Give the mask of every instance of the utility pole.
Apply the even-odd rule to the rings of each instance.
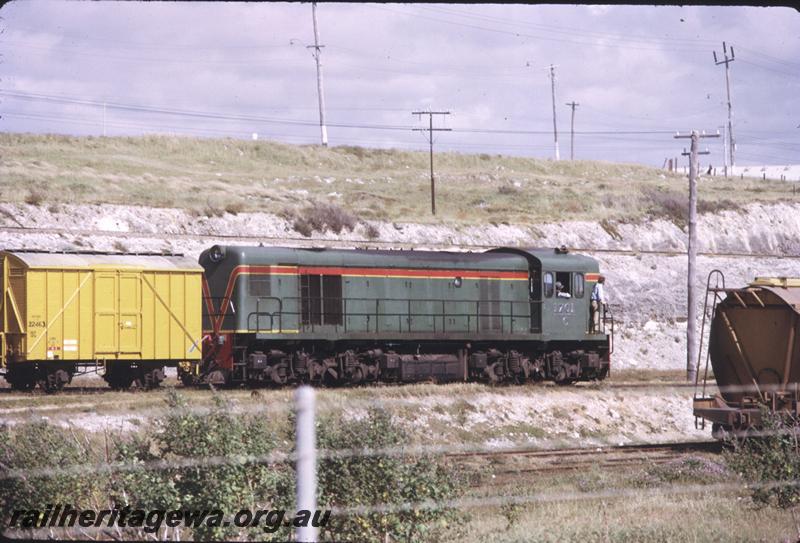
[[[732,126],[732,108],[730,84],[730,63],[734,61],[735,57],[733,47],[730,48],[731,55],[728,59],[728,51],[726,43],[723,40],[723,50],[724,60],[718,61],[716,51],[713,51],[714,60],[716,65],[725,64],[725,69],[727,96],[728,122],[728,128],[727,132],[728,138],[728,147],[730,159],[731,175],[733,175],[733,171],[735,164],[734,153],[735,155],[735,143]]]
[[[722,131],[723,155],[724,167],[724,174],[727,180],[728,176],[728,160],[727,139],[726,126],[724,125],[721,127]]]
[[[435,186],[433,162],[433,133],[436,131],[450,131],[453,129],[447,128],[438,128],[434,129],[432,121],[434,115],[449,115],[450,111],[442,111],[438,112],[430,111],[416,111],[411,113],[414,115],[429,115],[429,128],[416,128],[412,131],[428,131],[428,140],[430,147],[430,170],[431,192],[431,206],[432,214],[436,215],[435,196]]]
[[[698,152],[698,143],[700,138],[719,137],[719,134],[711,135],[701,134],[694,130],[688,135],[675,134],[674,138],[679,139],[691,138],[690,152],[683,151],[682,156],[690,156],[689,173],[689,221],[688,230],[687,303],[687,381],[695,382],[697,378],[697,369],[699,361],[698,345],[696,334],[695,273],[697,251],[696,226],[698,154],[710,154],[707,150],[703,152]]]
[[[106,137],[106,103],[104,100],[103,105],[103,137]]]
[[[573,161],[574,159],[574,128],[575,108],[580,105],[573,101],[565,104],[571,107],[571,135],[570,156],[570,160]]]
[[[316,2],[312,2],[312,13],[314,36],[314,45],[306,47],[314,50],[312,53],[316,62],[319,110],[321,134],[321,142],[323,146],[327,146],[328,142],[327,129],[325,121],[325,107],[323,85],[323,80],[321,58],[321,49],[325,46],[319,44],[319,35],[316,12]]]
[[[559,154],[559,150],[557,132],[556,117],[555,94],[555,66],[551,64],[549,68],[550,72],[551,86],[553,117],[554,140],[555,150],[555,159],[556,161],[560,160]]]

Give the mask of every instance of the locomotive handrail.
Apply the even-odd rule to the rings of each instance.
[[[319,296],[319,297],[258,297],[256,311],[248,314],[248,328],[252,315],[256,316],[256,330],[263,330],[260,326],[260,316],[270,316],[270,330],[274,329],[275,318],[278,318],[279,332],[283,331],[284,317],[298,317],[298,325],[301,329],[314,331],[316,326],[325,326],[329,316],[336,321],[333,326],[341,326],[347,331],[347,319],[357,317],[368,317],[367,330],[371,329],[371,318],[375,318],[375,332],[380,332],[380,318],[389,319],[397,317],[397,331],[412,332],[414,318],[431,318],[434,333],[440,332],[438,322],[441,318],[441,334],[447,331],[447,318],[457,318],[466,319],[466,328],[458,331],[469,332],[481,332],[480,318],[497,319],[487,330],[507,334],[506,326],[512,334],[516,320],[529,320],[528,329],[533,316],[524,312],[514,312],[513,308],[514,304],[521,304],[529,308],[531,304],[542,304],[544,301],[516,300],[460,300],[417,298],[355,298]],[[447,303],[456,304],[475,304],[475,311],[463,312],[447,312]],[[367,304],[375,303],[375,311],[348,311],[348,304],[359,303]],[[441,304],[441,311],[412,311],[413,303],[423,303],[429,306]],[[262,311],[259,302],[268,300],[278,302],[277,312]],[[325,311],[324,301],[339,301],[342,305],[342,311]],[[386,312],[386,304],[403,303],[405,310]],[[482,312],[481,304],[499,304],[498,312]],[[297,311],[286,311],[284,302],[290,301],[299,302]],[[311,311],[306,307],[302,307],[302,301],[319,304],[319,311]],[[302,323],[303,318],[312,315],[319,318]],[[502,308],[504,304],[508,304],[509,310],[504,312]],[[407,325],[403,327],[403,318]],[[473,327],[473,317],[476,323]]]
[[[613,354],[614,350],[614,343],[615,321],[612,312],[608,309],[603,309],[602,320],[603,328],[602,332],[605,333],[607,329],[607,323],[610,323],[610,333],[608,334],[609,338],[609,349],[608,353],[609,355]]]
[[[270,318],[270,330],[273,330],[274,326],[274,317],[276,312],[278,316],[278,334],[283,331],[282,323],[283,307],[283,301],[281,298],[270,296],[261,296],[256,298],[256,330],[261,330],[260,323],[260,315],[268,315]],[[262,301],[277,301],[278,305],[278,311],[270,313],[260,311],[260,305]],[[248,314],[248,329],[249,327],[250,319],[253,313]]]

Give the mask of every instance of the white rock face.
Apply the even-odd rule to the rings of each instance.
[[[473,245],[554,247],[563,245],[585,250],[600,261],[617,327],[613,367],[662,368],[685,368],[686,302],[687,292],[686,257],[647,253],[631,254],[588,252],[597,249],[641,251],[686,251],[686,233],[669,221],[655,220],[650,222],[610,224],[581,221],[536,225],[503,225],[458,226],[372,222],[382,242],[415,243],[421,248],[483,251]],[[21,204],[0,204],[0,243],[1,247],[58,250],[87,250],[170,251],[196,256],[213,243],[293,245],[304,239],[284,218],[265,213],[226,214],[221,217],[194,217],[181,210],[113,205],[63,205],[43,207]],[[743,212],[733,211],[701,215],[698,222],[699,256],[695,283],[698,287],[698,316],[702,315],[703,294],[708,273],[715,268],[724,271],[727,286],[742,286],[757,276],[800,276],[800,204],[785,203],[777,204],[750,204]],[[313,239],[337,242],[337,246],[370,246],[363,224],[351,232],[315,234]],[[762,257],[735,257],[736,252],[771,255]],[[257,237],[238,241],[230,236]],[[702,253],[723,253],[727,256],[707,256]],[[28,232],[19,227],[46,230]]]

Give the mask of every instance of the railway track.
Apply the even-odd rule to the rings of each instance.
[[[456,243],[440,243],[436,242],[418,243],[361,239],[339,240],[312,239],[303,237],[281,236],[251,236],[220,234],[204,234],[172,233],[165,235],[149,232],[122,232],[86,229],[56,228],[42,228],[18,226],[0,226],[0,232],[38,234],[84,236],[101,236],[128,239],[145,238],[164,240],[182,239],[213,242],[217,241],[290,244],[301,247],[328,247],[332,248],[355,247],[366,247],[382,249],[400,249],[407,250],[420,248],[437,249],[450,249],[457,248],[480,251],[497,247],[496,245]],[[580,247],[567,247],[572,252],[594,254],[627,255],[633,256],[642,254],[658,256],[686,256],[686,251],[631,249],[603,249]],[[800,255],[769,253],[719,252],[699,252],[698,256],[728,258],[757,258],[800,259]]]
[[[694,389],[695,385],[691,383],[672,381],[640,382],[612,382],[605,381],[601,382],[576,383],[571,386],[581,389],[598,390],[618,389],[622,390],[641,389]],[[151,390],[146,390],[138,388],[133,388],[123,391],[114,391],[103,382],[96,384],[70,384],[53,395],[56,396],[101,395],[112,392],[119,394],[140,394],[157,393],[172,387],[172,383],[167,383],[162,387]],[[30,397],[51,395],[37,388],[32,391],[22,392],[14,390],[4,381],[0,379],[0,399],[8,395]],[[530,387],[555,389],[558,385],[546,383],[531,383],[527,385],[507,385],[515,388]],[[199,387],[186,387],[177,382],[173,384],[179,389],[194,390],[207,390],[207,388]],[[403,386],[403,384],[372,384],[372,388],[379,389],[384,386]],[[238,391],[245,390],[238,388],[216,388],[215,393],[223,392],[227,390]],[[272,389],[266,387],[263,391],[267,392]],[[489,391],[492,385],[485,385]]]
[[[717,454],[722,451],[723,443],[716,441],[690,441],[684,442],[627,445],[606,447],[586,447],[545,450],[515,449],[505,449],[500,451],[452,453],[447,455],[451,460],[466,467],[481,468],[491,474],[491,478],[482,477],[477,487],[486,484],[497,485],[518,481],[522,478],[536,474],[549,474],[571,472],[593,468],[610,469],[619,469],[642,465],[665,464],[679,459],[689,454]]]

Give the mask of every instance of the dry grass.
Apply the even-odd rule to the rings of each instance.
[[[522,510],[509,527],[509,512],[497,506],[473,509],[465,540],[488,542],[519,542],[528,541],[559,542],[706,542],[793,541],[796,536],[790,512],[771,509],[756,509],[749,500],[736,493],[683,493],[668,492],[669,484],[649,489],[637,489],[637,478],[642,478],[644,469],[630,474],[598,470],[571,476],[544,476],[534,484],[521,483],[511,488],[502,489],[502,495],[561,494],[570,499],[546,500],[520,506]],[[701,481],[685,479],[679,485],[703,484]],[[612,497],[592,497],[606,492]],[[612,496],[618,492],[625,493],[618,497]]]
[[[29,192],[40,194],[35,203],[113,203],[194,209],[197,214],[211,216],[249,211],[303,210],[309,201],[335,203],[362,220],[474,223],[496,222],[533,223],[570,219],[609,220],[637,220],[652,216],[668,217],[680,222],[686,184],[685,177],[640,165],[584,161],[559,161],[481,154],[440,153],[437,157],[437,217],[430,216],[428,153],[349,147],[296,146],[277,143],[159,136],[109,138],[0,134],[0,193],[7,201],[24,200]],[[784,201],[793,198],[791,182],[702,178],[699,187],[702,211],[734,208],[750,201]]]

